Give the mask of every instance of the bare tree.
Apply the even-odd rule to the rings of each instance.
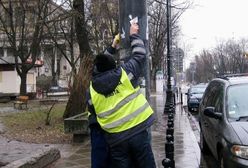
[[[88,20],[90,20],[91,24],[90,37],[92,49],[93,49],[94,53],[98,53],[102,52],[105,47],[105,46],[109,45],[115,35],[118,33],[119,25],[118,1],[114,0],[92,0],[92,2],[90,8],[90,16]]]
[[[92,53],[91,53],[87,30],[87,26],[85,16],[85,1],[83,0],[74,0],[73,3],[73,9],[75,13],[74,17],[75,19],[75,29],[77,37],[77,41],[79,45],[80,55],[80,66],[79,71],[73,83],[73,85],[69,99],[63,116],[65,118],[76,115],[81,113],[85,110],[86,104],[85,100],[86,92],[86,91],[89,86],[89,82],[91,77],[91,73],[93,60]]]
[[[248,71],[247,59],[245,56],[248,46],[247,40],[243,39],[236,41],[232,39],[219,43],[214,49],[210,51],[206,50],[202,51],[200,55],[199,56],[195,58],[196,68],[196,80],[198,83],[201,82],[206,82],[210,80],[214,77],[219,76],[224,74],[241,73],[247,73]]]
[[[198,83],[203,82],[207,82],[214,76],[216,76],[215,66],[213,66],[214,64],[214,58],[212,54],[206,50],[203,50],[200,56],[196,56],[195,60],[196,67],[195,74],[195,78],[194,80]]]
[[[65,58],[72,68],[73,76],[73,82],[68,103],[63,117],[66,118],[81,113],[85,110],[85,97],[86,91],[89,85],[91,74],[93,55],[92,57],[91,47],[96,54],[102,51],[104,46],[111,41],[113,36],[118,32],[118,9],[118,4],[115,0],[109,1],[102,1],[94,0],[90,1],[86,0],[64,0],[59,2],[61,8],[62,6],[67,10],[55,16],[49,21],[45,23],[46,33],[49,38],[60,52],[63,57]],[[74,51],[75,44],[79,46],[79,56]],[[65,47],[61,47],[63,42],[67,47],[68,51],[65,51]],[[78,64],[80,65],[79,69],[75,68]]]
[[[61,58],[64,57],[69,64],[72,70],[69,78],[73,80],[74,79],[76,74],[77,74],[77,70],[76,65],[78,65],[80,56],[75,54],[76,47],[74,46],[78,46],[76,39],[75,22],[75,15],[78,15],[77,14],[73,9],[72,1],[68,0],[65,1],[59,3],[61,3],[55,10],[54,8],[54,13],[56,13],[49,21],[45,23],[46,33],[46,39],[50,40],[53,46],[51,47],[55,47],[59,53],[58,55],[57,53],[57,68],[55,71],[54,66],[55,66],[53,62],[54,56],[47,59],[52,63],[50,64],[52,71],[53,80],[54,82],[52,83],[56,84],[55,77],[59,77],[60,75],[60,70],[59,66]],[[68,85],[71,85],[71,80],[70,80]],[[62,6],[66,3],[66,7]]]
[[[149,40],[150,44],[149,48],[150,54],[152,58],[152,67],[151,78],[153,81],[153,83],[155,83],[156,73],[158,70],[164,70],[165,72],[166,66],[165,52],[166,50],[166,25],[166,5],[164,1],[162,0],[158,0],[154,1],[148,1],[149,11],[148,15],[149,17]],[[172,43],[173,45],[175,41],[175,40],[179,33],[180,29],[178,25],[178,20],[183,13],[192,5],[191,1],[178,2],[174,0],[172,6],[172,21],[171,19],[172,25],[172,39],[174,39]]]
[[[26,92],[26,84],[27,74],[30,69],[33,68],[37,57],[38,57],[40,50],[40,44],[43,36],[44,24],[45,20],[48,16],[48,5],[50,0],[29,1],[21,0],[12,1],[10,0],[0,0],[0,31],[2,35],[2,38],[8,38],[8,46],[12,49],[15,62],[15,67],[17,72],[21,79],[20,94],[25,96]]]
[[[151,2],[148,6],[152,7],[151,8],[150,12],[148,13],[149,19],[149,39],[150,44],[149,48],[150,54],[152,58],[152,67],[151,78],[154,84],[156,76],[156,72],[163,69],[165,65],[165,61],[164,56],[166,45],[166,19],[165,20],[166,12],[165,8],[166,9],[165,5],[161,4],[162,1],[155,3]]]

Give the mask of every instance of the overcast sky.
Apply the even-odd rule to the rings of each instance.
[[[180,24],[181,26],[184,46],[190,45],[192,46],[188,54],[192,55],[197,54],[204,48],[209,49],[213,47],[220,41],[232,38],[236,39],[240,39],[242,37],[248,38],[248,0],[194,0],[195,6],[193,9],[188,9],[183,15],[180,20]]]

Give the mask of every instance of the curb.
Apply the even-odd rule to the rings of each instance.
[[[36,153],[31,156],[21,159],[20,159],[8,164],[8,165],[1,167],[2,168],[43,168],[46,166],[47,166],[61,157],[60,152],[57,148],[45,148],[45,149],[37,151]]]

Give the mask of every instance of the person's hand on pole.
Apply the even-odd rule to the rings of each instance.
[[[120,42],[120,35],[119,32],[116,36],[115,34],[115,37],[112,43],[112,47],[114,48],[118,47],[117,46]]]
[[[139,28],[138,24],[136,23],[132,23],[130,27],[130,35],[137,34],[138,34]]]

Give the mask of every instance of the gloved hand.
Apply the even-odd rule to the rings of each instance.
[[[112,45],[113,49],[114,47],[115,49],[120,42],[120,34],[118,33],[119,34],[115,35]]]

